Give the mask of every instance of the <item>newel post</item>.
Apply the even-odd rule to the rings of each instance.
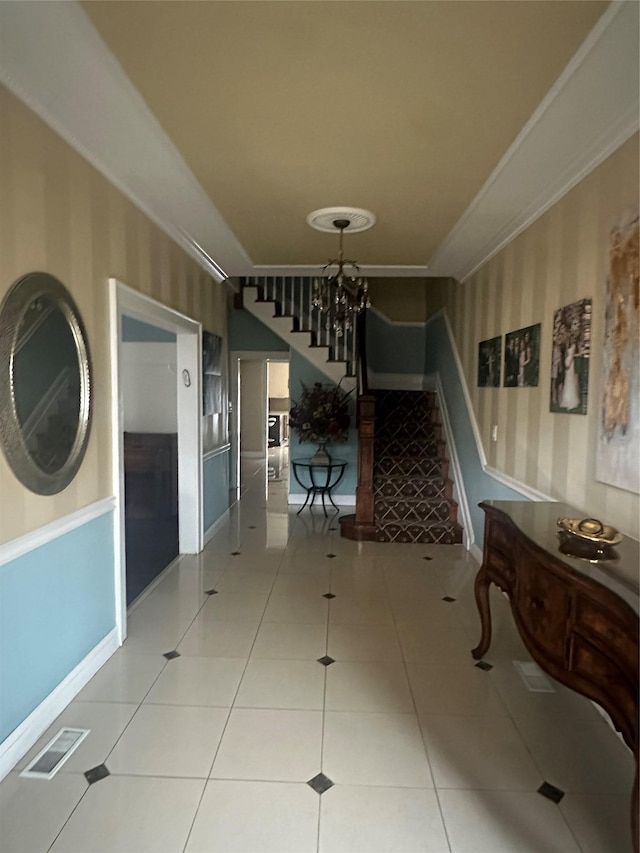
[[[373,481],[374,459],[375,417],[375,395],[364,394],[358,397],[357,406],[358,452],[358,475],[356,491],[356,514],[340,517],[341,536],[358,541],[375,540],[374,492]]]
[[[358,438],[358,478],[356,494],[356,525],[374,525],[374,491],[373,480],[374,458],[375,418],[375,397],[371,395],[362,395],[358,397],[357,408]]]

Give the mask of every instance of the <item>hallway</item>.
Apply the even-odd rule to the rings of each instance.
[[[230,518],[200,556],[180,557],[162,581],[130,614],[128,640],[78,696],[15,771],[0,784],[0,850],[4,853],[55,851],[251,853],[373,853],[377,851],[456,853],[572,853],[625,853],[630,850],[628,807],[633,775],[633,758],[586,700],[554,683],[555,692],[529,693],[512,662],[529,659],[514,629],[505,598],[493,594],[494,638],[486,671],[475,666],[469,652],[479,638],[472,583],[477,564],[461,546],[356,543],[339,538],[336,518],[287,506],[287,478],[267,478],[264,463],[243,461],[243,493]],[[63,725],[89,728],[91,732],[51,781],[22,778],[17,774]],[[545,780],[566,793],[558,805],[536,792]],[[109,774],[89,785],[83,773],[105,764]]]

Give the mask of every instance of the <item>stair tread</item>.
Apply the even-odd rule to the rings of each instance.
[[[379,496],[376,495],[376,504],[389,503],[405,503],[410,505],[429,504],[445,504],[452,507],[457,507],[458,503],[452,499],[444,497],[432,497],[434,498],[424,497],[398,496],[397,497]]]

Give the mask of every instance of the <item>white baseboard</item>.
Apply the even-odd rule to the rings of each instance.
[[[0,781],[4,778],[35,743],[38,739],[119,647],[117,628],[114,628],[65,678],[0,745]]]
[[[230,516],[230,512],[228,508],[204,533],[204,545],[206,546],[229,518]]]
[[[476,559],[479,564],[481,564],[483,559],[483,553],[481,548],[477,544],[473,543],[469,545],[469,550],[472,556]]]
[[[436,390],[441,418],[451,466],[451,471],[455,489],[455,495],[461,515],[460,521],[464,532],[464,543],[467,550],[471,550],[475,542],[475,535],[461,467],[458,454],[443,387],[439,374],[435,374]]]
[[[355,507],[356,501],[355,495],[332,495],[333,502],[338,506],[351,506]],[[288,497],[288,505],[301,505],[305,503],[306,498],[306,494],[296,493],[290,493]],[[322,501],[320,496],[316,496],[314,507],[322,506]],[[327,497],[325,500],[325,504],[330,508],[331,504]],[[309,498],[309,503],[312,501]]]

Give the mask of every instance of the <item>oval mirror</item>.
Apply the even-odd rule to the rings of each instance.
[[[0,441],[9,464],[23,484],[38,494],[54,494],[64,489],[75,476],[84,455],[89,434],[91,406],[90,360],[84,327],[78,310],[69,292],[59,281],[49,274],[36,272],[20,278],[8,292],[0,308]]]

